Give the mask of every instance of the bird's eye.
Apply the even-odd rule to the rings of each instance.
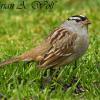
[[[79,22],[82,20],[77,19],[74,21]]]

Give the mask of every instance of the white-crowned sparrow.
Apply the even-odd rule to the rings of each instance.
[[[65,22],[51,33],[40,45],[35,48],[34,48],[27,52],[17,57],[14,57],[6,61],[0,63],[0,66],[6,65],[14,62],[23,61],[35,61],[39,62],[39,67],[42,68],[51,68],[60,67],[60,66],[68,64],[75,60],[84,54],[87,49],[89,44],[88,43],[88,24],[90,24],[90,22],[86,16],[78,15],[74,16],[72,16],[68,18]]]

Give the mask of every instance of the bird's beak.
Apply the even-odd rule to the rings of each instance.
[[[86,20],[82,22],[85,26],[86,25],[91,24],[91,23],[87,18]]]

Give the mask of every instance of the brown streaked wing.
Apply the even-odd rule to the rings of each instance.
[[[57,64],[57,61],[60,61],[58,60],[64,58],[65,55],[66,58],[73,54],[74,50],[73,48],[75,40],[76,40],[77,34],[73,33],[74,32],[69,32],[68,30],[64,28],[60,28],[60,29],[54,31],[53,34],[48,37],[49,40],[51,45],[53,45],[51,47],[44,56],[44,57],[40,63],[40,67],[45,67],[43,68],[47,67],[46,68],[52,67],[57,65],[54,64]]]

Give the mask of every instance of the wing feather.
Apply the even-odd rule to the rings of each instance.
[[[68,32],[70,31],[64,28],[61,28],[56,30],[48,37],[51,47],[44,56],[42,60],[40,62],[40,67],[45,67],[50,68],[48,67],[56,66],[57,62],[64,57],[66,57],[66,58],[73,54],[74,50],[74,49],[73,47],[77,36],[78,35],[72,32]]]

